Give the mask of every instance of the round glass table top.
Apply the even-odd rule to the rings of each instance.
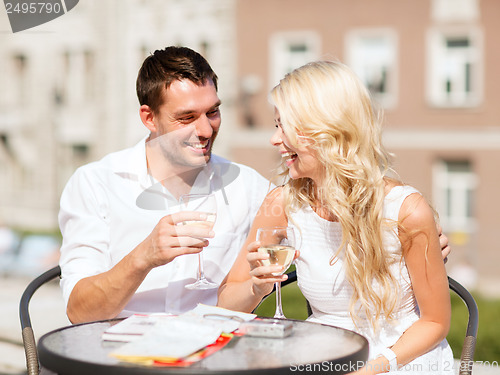
[[[248,336],[236,336],[220,350],[188,367],[150,367],[124,363],[108,354],[124,343],[102,341],[102,335],[105,330],[120,320],[110,320],[66,327],[50,332],[41,337],[38,346],[40,361],[43,367],[61,374],[134,374],[204,374],[265,373],[272,369],[273,374],[297,372],[343,374],[354,370],[356,365],[362,364],[368,358],[368,342],[364,337],[356,333],[336,327],[301,321],[293,321],[292,334],[284,338],[268,338]]]

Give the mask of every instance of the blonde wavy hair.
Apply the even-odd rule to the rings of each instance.
[[[382,316],[391,320],[397,303],[398,285],[389,268],[392,261],[383,247],[383,227],[389,224],[382,218],[385,193],[384,176],[389,168],[389,155],[384,149],[381,142],[381,113],[375,109],[367,89],[353,72],[343,64],[333,61],[321,61],[307,64],[286,75],[271,92],[271,101],[279,111],[281,125],[286,136],[295,147],[306,144],[313,151],[323,167],[321,187],[309,178],[289,179],[284,187],[285,207],[288,218],[291,212],[305,205],[319,207],[339,219],[342,229],[342,244],[330,261],[334,263],[341,250],[345,249],[345,274],[354,291],[350,305],[350,313],[354,322],[358,321],[360,313],[364,313],[373,327],[377,328],[377,321]]]

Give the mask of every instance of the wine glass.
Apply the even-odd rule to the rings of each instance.
[[[274,273],[271,274],[274,276],[278,276],[283,274],[291,264],[294,259],[296,251],[296,243],[294,230],[290,227],[269,227],[265,228],[259,228],[257,231],[257,240],[261,244],[258,251],[264,253],[269,254],[269,259],[262,260],[263,266],[275,265],[279,265],[283,266],[283,271]],[[274,318],[283,319],[285,318],[282,308],[281,293],[281,282],[275,282],[276,296],[276,310]]]
[[[181,210],[186,211],[197,211],[206,213],[207,217],[205,221],[194,220],[190,221],[184,221],[182,225],[193,225],[202,226],[210,229],[211,230],[215,224],[217,209],[216,199],[214,194],[187,194],[180,197]],[[190,289],[211,289],[218,288],[218,284],[208,281],[205,276],[204,271],[202,250],[198,255],[199,265],[197,279],[194,283],[186,285],[185,288]]]

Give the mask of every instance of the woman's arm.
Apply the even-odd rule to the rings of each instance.
[[[400,238],[403,248],[403,253],[410,277],[414,293],[420,312],[420,319],[411,326],[401,337],[392,348],[396,353],[399,364],[403,365],[432,349],[445,338],[449,330],[451,314],[451,310],[448,281],[445,267],[443,262],[436,224],[432,210],[422,196],[418,194],[412,194],[404,202],[400,211],[399,218],[404,230],[400,230]]]
[[[402,225],[399,235],[403,248],[403,254],[410,277],[414,294],[420,310],[420,319],[411,325],[391,348],[397,356],[398,367],[404,365],[431,350],[445,338],[449,329],[451,312],[448,282],[441,251],[437,229],[432,210],[422,196],[416,193],[406,198],[399,213],[399,220]],[[360,373],[377,373],[371,371],[377,365],[388,366],[387,358],[381,357],[370,362]]]
[[[272,276],[271,273],[283,270],[281,266],[262,266],[261,260],[267,258],[269,255],[257,252],[260,243],[255,241],[257,230],[262,227],[283,226],[287,226],[288,222],[284,210],[282,195],[283,187],[278,187],[269,193],[262,204],[254,220],[247,238],[235,262],[227,276],[222,282],[218,292],[218,306],[234,310],[250,312],[259,304],[263,297],[270,293],[275,282],[286,280],[287,276]]]

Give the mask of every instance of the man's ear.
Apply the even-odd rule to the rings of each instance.
[[[139,113],[141,120],[148,130],[152,133],[153,133],[157,132],[157,128],[155,123],[154,120],[155,118],[153,110],[147,105],[142,105],[139,110]]]

